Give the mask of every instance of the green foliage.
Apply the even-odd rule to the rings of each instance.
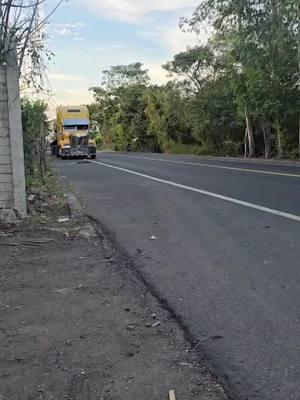
[[[99,133],[96,137],[95,135],[95,140],[97,148],[100,149],[102,145],[103,139],[101,135]]]
[[[272,154],[267,148],[270,144],[279,156],[291,146],[297,146],[296,140],[298,125],[295,121],[299,121],[299,79],[300,57],[299,3],[295,0],[254,0],[250,2],[243,0],[203,0],[197,8],[190,19],[181,19],[181,25],[186,29],[191,29],[198,32],[203,24],[208,22],[213,24],[215,34],[213,39],[214,53],[222,57],[223,71],[226,75],[227,83],[233,90],[238,111],[237,118],[247,118],[253,124],[257,143],[256,150],[259,154],[265,152],[266,156]],[[265,121],[272,130],[265,131],[263,139],[264,147],[262,150],[260,137],[262,136],[261,121]],[[281,145],[279,132],[286,132]],[[287,132],[288,124],[290,130],[292,118],[294,129]]]
[[[172,141],[169,141],[164,150],[166,153],[175,154],[179,154],[200,155],[205,155],[204,149],[201,146],[197,145],[177,143]]]
[[[148,119],[148,135],[154,139],[158,151],[162,151],[166,150],[170,142],[187,144],[196,142],[195,141],[192,135],[191,123],[188,116],[189,110],[189,103],[182,93],[178,85],[170,83],[164,86],[152,86],[148,88],[144,95],[146,103],[145,113]]]
[[[190,108],[193,131],[199,142],[201,142],[205,148],[210,149],[210,153],[224,155],[236,155],[241,154],[242,143],[244,136],[244,130],[240,120],[237,116],[237,106],[233,91],[228,84],[226,77],[222,77],[208,84],[205,89],[196,94],[191,100],[191,104]],[[236,144],[234,152],[231,145],[230,149],[228,144],[230,141]],[[238,147],[240,151],[236,151]]]
[[[22,114],[23,139],[24,143],[25,168],[28,181],[35,179],[45,180],[46,170],[46,138],[50,131],[46,115],[47,105],[44,101],[38,100],[31,100],[27,98],[23,98],[21,102]]]
[[[170,76],[180,76],[185,78],[184,83],[191,88],[191,90],[199,91],[215,76],[216,72],[215,66],[216,58],[214,53],[209,45],[204,46],[198,46],[187,49],[187,51],[175,55],[173,60],[166,63],[163,68],[170,73]]]
[[[299,13],[298,3],[293,0],[203,0],[190,19],[181,19],[181,28],[200,32],[204,24],[210,23],[215,31],[206,45],[198,45],[176,55],[162,66],[174,80],[163,86],[150,85],[147,72],[140,63],[112,67],[105,72],[101,87],[92,88],[96,102],[91,105],[93,118],[103,138],[103,144],[111,143],[117,150],[188,151],[188,147],[200,154],[212,154],[236,156],[243,155],[246,149],[248,155],[282,156],[299,154],[299,78],[300,58]]]
[[[142,69],[142,63],[134,63],[136,64],[114,66],[109,70],[104,72],[104,78],[101,86],[92,88],[95,100],[95,103],[90,106],[92,123],[96,124],[99,131],[103,137],[103,144],[110,146],[117,150],[128,150],[138,143],[142,147],[145,143],[145,138],[147,134],[147,128],[146,117],[144,111],[146,106],[144,99],[144,91],[147,87],[149,79],[147,70]]]
[[[108,70],[103,70],[103,79],[102,86],[111,91],[115,90],[121,87],[132,85],[147,85],[149,82],[148,70],[142,69],[143,64],[138,62],[133,64],[125,65],[121,65],[113,66]]]

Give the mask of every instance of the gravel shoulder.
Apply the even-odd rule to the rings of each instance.
[[[79,400],[167,400],[169,390],[175,390],[177,400],[222,400],[229,399],[222,387],[209,371],[197,348],[197,344],[189,341],[175,319],[168,313],[129,267],[135,261],[127,258],[102,231],[96,232],[87,220],[70,219],[60,223],[48,217],[47,221],[33,223],[29,221],[16,227],[2,229],[0,236],[0,400],[58,399]]]

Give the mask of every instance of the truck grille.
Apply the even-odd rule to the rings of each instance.
[[[88,136],[80,137],[76,137],[72,136],[71,139],[71,146],[76,148],[77,147],[81,147],[88,146]]]

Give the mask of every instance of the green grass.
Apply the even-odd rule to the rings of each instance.
[[[173,154],[178,154],[197,155],[212,155],[212,151],[204,147],[197,145],[188,145],[174,142],[170,142],[165,146],[164,150],[166,153]]]

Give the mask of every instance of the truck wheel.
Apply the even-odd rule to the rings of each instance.
[[[96,155],[94,153],[92,156],[91,154],[91,159],[96,159]]]

